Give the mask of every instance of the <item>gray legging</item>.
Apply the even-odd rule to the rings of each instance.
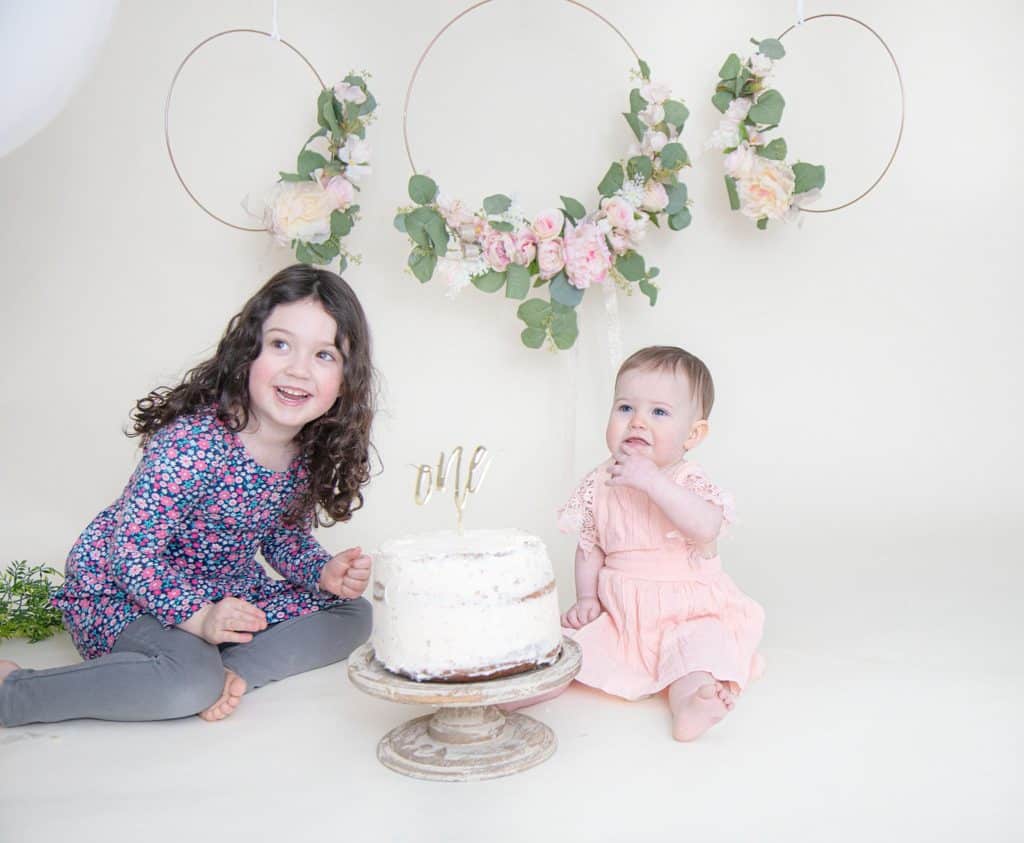
[[[223,693],[225,668],[244,678],[249,691],[273,681],[340,661],[370,636],[372,610],[368,601],[359,598],[278,623],[255,635],[250,643],[215,646],[181,629],[163,627],[153,616],[143,615],[123,629],[110,654],[78,664],[46,670],[19,669],[10,673],[0,685],[0,725],[11,726],[85,718],[125,721],[148,721],[192,716],[210,706]]]

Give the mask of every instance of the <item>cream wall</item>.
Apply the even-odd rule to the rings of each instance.
[[[715,155],[697,156],[718,115],[708,101],[721,62],[751,36],[777,35],[794,16],[790,2],[690,4],[645,0],[626,5],[593,0],[693,111],[683,139],[698,163],[688,176],[695,222],[685,233],[650,236],[644,254],[662,269],[662,294],[654,310],[639,296],[620,302],[625,349],[652,343],[679,343],[708,361],[719,388],[711,439],[693,456],[738,497],[742,523],[727,546],[727,567],[770,611],[769,641],[785,646],[813,628],[820,636],[867,601],[899,606],[917,576],[928,594],[928,562],[913,552],[919,537],[936,534],[975,549],[993,534],[1019,539],[1021,447],[1016,431],[1021,409],[1018,138],[1022,125],[1014,82],[1022,17],[1019,4],[843,3],[834,9],[863,18],[883,34],[900,60],[907,89],[907,128],[890,174],[867,199],[849,209],[760,232],[728,208]],[[162,138],[163,100],[177,63],[196,42],[222,28],[270,26],[270,2],[164,3],[124,0],[96,68],[67,109],[34,140],[0,160],[2,327],[0,334],[0,558],[59,564],[83,525],[120,493],[138,453],[121,432],[134,400],[209,354],[228,319],[267,276],[292,261],[263,235],[237,232],[212,221],[189,201],[170,168]],[[369,134],[376,172],[360,198],[365,214],[349,243],[365,260],[345,273],[369,313],[383,388],[375,439],[385,465],[352,523],[320,532],[327,548],[375,544],[397,533],[453,524],[448,502],[413,506],[411,463],[432,460],[441,448],[486,443],[496,458],[487,481],[468,512],[469,526],[519,525],[545,538],[556,561],[564,603],[570,602],[572,540],[557,533],[552,514],[584,472],[603,457],[603,424],[611,389],[601,297],[585,301],[578,352],[556,356],[521,348],[513,303],[470,290],[451,303],[435,281],[423,287],[403,269],[408,243],[390,224],[410,173],[401,142],[402,98],[418,53],[463,2],[283,2],[279,26],[330,82],[352,69],[369,68],[381,115]],[[410,110],[410,138],[418,165],[471,203],[490,193],[517,191],[526,209],[540,210],[565,193],[593,206],[597,180],[630,139],[622,119],[631,55],[612,33],[580,10],[546,1],[507,2],[478,10],[451,29],[427,59]],[[207,204],[243,223],[238,201],[288,167],[306,135],[317,87],[293,55],[260,39],[217,41],[188,67],[175,94],[173,135],[182,168]],[[789,104],[782,131],[792,151],[829,169],[827,200],[844,201],[872,180],[886,160],[898,116],[894,75],[880,47],[857,28],[814,23],[788,37],[780,84]],[[1020,581],[1005,554],[967,562],[994,589]],[[862,572],[838,569],[831,559],[833,548],[866,563]],[[815,615],[807,604],[841,607]],[[808,2],[807,15],[833,8]]]

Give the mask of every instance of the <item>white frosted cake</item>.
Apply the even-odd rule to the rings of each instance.
[[[542,540],[517,529],[467,531],[464,535],[448,531],[409,536],[384,543],[374,558],[373,579],[374,624],[372,642],[376,657],[389,670],[419,681],[470,681],[512,674],[555,662],[560,652],[561,636],[556,588],[551,564]]]

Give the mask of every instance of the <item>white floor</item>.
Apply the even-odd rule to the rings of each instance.
[[[1020,713],[1024,682],[1017,611],[1022,577],[1006,554],[1004,566],[985,560],[985,580],[957,585],[962,556],[922,554],[920,573],[903,566],[879,587],[862,584],[856,598],[827,611],[828,602],[804,600],[798,589],[775,587],[776,640],[805,642],[798,648],[766,645],[769,673],[741,701],[733,715],[696,743],[681,746],[670,739],[667,710],[661,698],[629,704],[580,687],[529,712],[555,729],[560,747],[551,761],[517,776],[484,782],[445,784],[408,779],[383,768],[375,759],[376,742],[390,728],[427,710],[369,698],[349,684],[341,664],[264,688],[246,698],[235,716],[217,725],[190,719],[145,725],[84,721],[0,730],[0,840],[4,843],[158,841],[366,840],[371,841],[682,841],[692,834],[706,841],[909,841],[1024,840],[1020,761],[1024,748]],[[2,642],[0,656],[37,668],[61,664],[76,658],[65,635],[43,643]],[[880,556],[857,571],[865,583],[878,583]],[[910,589],[919,574],[928,577],[932,589]],[[864,618],[862,635],[849,625],[857,614]]]

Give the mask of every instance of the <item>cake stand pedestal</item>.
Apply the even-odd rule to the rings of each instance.
[[[377,758],[386,766],[405,775],[429,780],[460,781],[489,779],[514,774],[544,762],[555,752],[557,741],[551,729],[533,718],[517,712],[503,713],[497,704],[518,702],[551,691],[569,682],[580,670],[581,651],[577,642],[563,637],[561,654],[555,664],[504,678],[460,683],[417,682],[387,671],[377,659],[369,642],[356,650],[349,656],[348,675],[355,686],[368,694],[395,702],[441,706],[437,713],[413,719],[389,732],[378,744]]]

